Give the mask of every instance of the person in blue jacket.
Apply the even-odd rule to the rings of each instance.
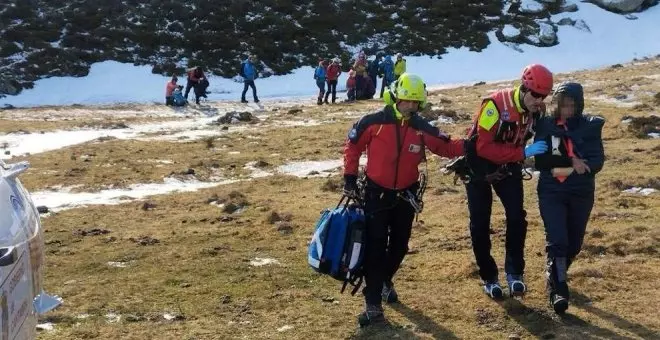
[[[547,264],[546,269],[548,298],[556,314],[564,314],[569,304],[569,291],[567,283],[567,271],[581,249],[590,213],[594,204],[595,176],[602,168],[604,163],[604,149],[601,134],[605,121],[602,117],[583,115],[584,98],[582,85],[572,82],[567,82],[559,85],[554,94],[553,101],[556,105],[554,114],[544,117],[538,122],[535,141],[544,140],[549,147],[546,152],[535,157],[536,168],[541,171],[537,189],[540,212],[546,233]]]
[[[240,74],[244,80],[244,88],[242,92],[241,101],[243,104],[248,102],[245,97],[249,86],[252,88],[254,102],[259,104],[259,100],[257,96],[257,91],[254,80],[258,77],[258,71],[255,65],[256,60],[256,56],[252,55],[241,64]]]
[[[389,87],[390,84],[394,82],[394,64],[390,55],[385,55],[383,62],[379,66],[379,74],[382,78],[382,82],[380,94],[380,98],[383,98],[384,90],[385,88]]]
[[[323,104],[323,99],[325,95],[326,71],[326,66],[322,60],[321,60],[315,70],[314,74],[314,78],[317,86],[319,90],[317,101],[318,106]],[[326,102],[327,104],[327,99]]]

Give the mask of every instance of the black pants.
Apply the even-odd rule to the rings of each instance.
[[[391,282],[394,276],[408,251],[408,243],[411,233],[414,211],[410,204],[397,197],[397,192],[380,188],[374,185],[367,187],[365,198],[366,232],[365,253],[365,260],[364,264],[366,285],[363,292],[367,304],[381,305],[381,293],[384,282]]]
[[[327,80],[328,90],[325,95],[325,102],[328,102],[328,98],[331,93],[332,93],[332,103],[335,103],[336,98],[336,94],[337,80]]]
[[[559,191],[538,186],[539,210],[543,221],[546,234],[546,250],[548,258],[548,264],[553,286],[558,287],[564,286],[566,281],[566,273],[570,265],[581,250],[587,225],[594,202],[594,192],[590,190],[581,194],[577,194],[573,192]],[[561,292],[566,298],[568,292]]]
[[[511,175],[495,183],[491,184],[483,180],[473,180],[466,185],[470,218],[470,232],[473,250],[479,270],[480,277],[485,281],[498,279],[498,268],[490,252],[491,248],[490,231],[490,221],[492,205],[492,187],[504,206],[506,219],[505,264],[505,272],[511,274],[523,274],[525,265],[524,256],[524,246],[527,228],[526,213],[523,207],[523,201],[524,197],[521,170],[517,167],[513,167]]]
[[[188,96],[191,89],[195,89],[193,88],[199,83],[196,81],[188,80],[187,82],[185,91],[184,96],[187,100],[188,98]]]
[[[244,88],[242,92],[241,99],[242,101],[246,101],[245,97],[248,90],[248,86],[252,88],[253,98],[256,103],[258,100],[256,87],[254,81],[255,80],[245,80],[244,83]]]
[[[384,77],[383,76],[382,82],[380,96],[380,98],[383,98],[383,96],[385,88],[389,86],[390,84],[390,82]]]
[[[166,96],[165,99],[165,104],[168,106],[174,106],[174,97],[172,96]]]

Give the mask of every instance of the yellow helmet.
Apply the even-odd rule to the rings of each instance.
[[[407,100],[420,102],[420,108],[423,108],[426,103],[426,87],[420,76],[408,73],[403,73],[390,87],[388,91],[384,95],[384,100],[387,105],[392,105],[398,100]]]

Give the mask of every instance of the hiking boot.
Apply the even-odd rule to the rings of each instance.
[[[508,285],[510,296],[515,297],[523,297],[526,291],[526,286],[523,280],[523,276],[515,274],[506,274],[506,277]]]
[[[242,98],[241,103],[248,103],[248,101],[244,99],[243,100]]]
[[[554,310],[556,314],[562,315],[565,313],[569,306],[569,300],[565,297],[562,296],[558,294],[551,294],[550,297],[550,303]]]
[[[398,294],[394,288],[393,283],[383,283],[383,288],[381,293],[383,301],[389,304],[393,303],[397,303],[399,302],[398,298]]]
[[[374,323],[382,322],[385,320],[384,313],[383,309],[381,305],[375,305],[367,304],[364,312],[361,313],[358,317],[358,322],[360,327],[364,327]]]
[[[503,291],[498,281],[496,280],[492,280],[490,281],[486,281],[483,286],[485,293],[493,299],[499,299],[503,297]]]
[[[259,99],[254,99],[254,100],[255,103],[259,103],[260,102]]]

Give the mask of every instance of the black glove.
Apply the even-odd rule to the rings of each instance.
[[[358,190],[357,183],[357,176],[355,175],[347,174],[345,175],[344,176],[344,186],[343,190],[344,194],[345,195],[349,197],[356,197],[357,195]]]

